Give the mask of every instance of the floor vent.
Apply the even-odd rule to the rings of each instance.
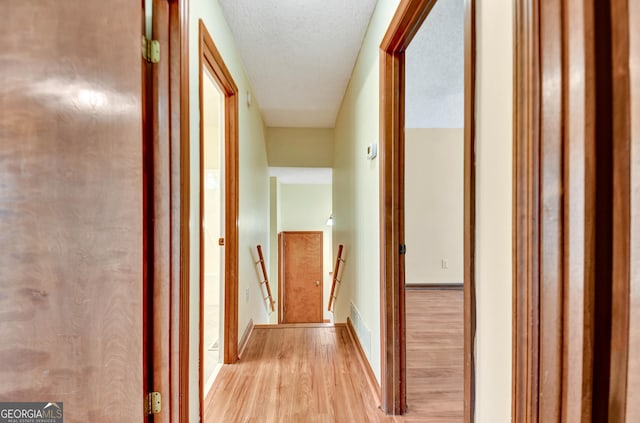
[[[350,318],[353,325],[357,334],[362,347],[365,353],[370,360],[371,358],[371,333],[369,329],[364,323],[362,319],[359,311],[352,302],[350,305]]]

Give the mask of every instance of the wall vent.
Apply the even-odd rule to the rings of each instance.
[[[364,323],[359,311],[355,305],[351,301],[350,306],[350,319],[353,325],[362,347],[367,357],[371,360],[371,332],[367,326]]]

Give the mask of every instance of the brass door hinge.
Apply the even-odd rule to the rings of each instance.
[[[160,44],[158,40],[149,39],[144,36],[142,38],[142,55],[145,60],[149,63],[159,63],[160,59]]]
[[[160,392],[151,392],[147,394],[145,402],[145,415],[158,414],[161,412],[161,396]]]

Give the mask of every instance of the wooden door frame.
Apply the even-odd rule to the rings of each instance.
[[[171,350],[170,374],[171,378],[171,420],[185,423],[190,421],[189,405],[190,389],[190,338],[190,243],[190,180],[191,164],[190,160],[189,57],[189,0],[170,0],[169,32],[170,36],[169,63],[171,71],[169,81],[170,91],[169,95],[170,109],[178,113],[171,113],[171,236],[172,254],[170,326]]]
[[[404,244],[404,145],[405,51],[437,0],[402,0],[380,45],[380,175],[381,317],[381,404],[383,411],[389,414],[404,414],[406,407],[406,369],[404,255],[400,253],[400,246]],[[465,0],[465,38],[464,167],[464,408],[464,422],[474,421],[474,403],[475,281],[474,275],[475,215],[475,184],[474,153],[475,131],[474,113],[475,109],[475,0]]]
[[[625,421],[627,398],[633,391],[627,391],[630,297],[630,196],[631,100],[629,80],[629,30],[631,26],[626,0],[595,2],[572,0],[545,2],[537,0],[517,0],[516,5],[514,112],[514,204],[513,369],[512,418],[513,422],[561,421]]]
[[[151,169],[154,180],[168,179],[168,186],[164,184],[155,187],[149,204],[160,203],[169,214],[169,236],[161,239],[153,238],[153,249],[166,250],[169,262],[168,278],[160,282],[167,285],[170,299],[167,307],[160,307],[153,310],[153,320],[169,319],[168,334],[154,340],[154,351],[169,358],[167,362],[158,361],[151,363],[153,373],[167,383],[161,392],[165,399],[162,414],[153,416],[156,422],[190,422],[190,366],[191,362],[190,339],[190,310],[191,286],[190,263],[191,258],[190,239],[191,164],[190,160],[189,61],[189,0],[169,0],[168,9],[162,15],[162,19],[154,23],[154,37],[160,40],[162,58],[156,66],[162,74],[153,83],[160,87],[154,100],[162,111],[161,118],[168,122],[164,129],[168,132],[168,148],[163,149],[165,167],[155,167]],[[235,155],[235,159],[226,165],[226,178],[234,183],[227,190],[225,202],[232,211],[226,210],[225,234],[228,258],[225,267],[230,270],[227,276],[236,283],[227,285],[228,292],[227,299],[225,345],[229,347],[225,352],[225,362],[237,361],[237,248],[238,234],[236,220],[227,221],[237,215],[238,205],[237,187],[238,175],[237,148],[238,138],[237,89],[221,59],[215,48],[207,50],[216,54],[207,58],[218,71],[218,75],[227,81],[225,93],[225,109],[233,112],[224,118],[228,134],[225,138],[226,149]],[[168,209],[162,197],[169,198]],[[199,62],[203,57],[200,50]]]
[[[284,320],[284,309],[285,303],[284,298],[284,269],[285,265],[284,254],[285,251],[284,246],[284,241],[285,234],[304,234],[317,233],[321,235],[321,265],[322,273],[324,273],[324,233],[323,231],[281,231],[278,235],[278,324],[282,324],[286,323]],[[323,274],[320,280],[321,284],[321,293],[322,297],[321,306],[321,322],[324,322],[324,274]]]
[[[277,310],[278,308],[278,319],[277,317],[278,324],[282,324],[284,320],[284,308],[282,296],[282,281],[284,276],[283,265],[283,260],[279,259],[284,255],[284,247],[283,243],[284,241],[283,232],[279,232],[278,235],[278,293]]]
[[[238,359],[238,189],[238,88],[233,78],[203,21],[199,19],[199,91],[200,117],[200,199],[199,222],[200,246],[200,300],[199,351],[200,363],[203,363],[203,333],[204,303],[202,294],[204,289],[204,234],[202,223],[204,208],[203,200],[204,196],[204,121],[202,114],[203,93],[202,88],[205,68],[211,73],[224,97],[224,179],[225,183],[224,206],[224,242],[225,246],[224,263],[224,313],[223,332],[224,364],[234,364]],[[203,366],[200,366],[200,399],[201,415],[203,415],[204,393]]]
[[[147,272],[150,283],[150,315],[145,318],[150,321],[152,332],[150,370],[150,389],[161,393],[164,397],[162,412],[153,416],[153,422],[189,422],[189,402],[184,399],[189,397],[189,206],[190,199],[189,124],[188,26],[188,0],[153,0],[152,37],[160,42],[161,58],[158,63],[150,65],[145,131],[149,134],[145,146],[145,181],[147,232]]]
[[[631,94],[630,114],[631,120],[631,218],[631,273],[630,277],[631,283],[629,295],[630,306],[629,349],[627,400],[627,416],[640,415],[640,2],[629,2],[629,66]]]

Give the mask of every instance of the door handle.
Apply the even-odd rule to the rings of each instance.
[[[320,285],[320,281],[315,281],[315,284],[318,288]]]

